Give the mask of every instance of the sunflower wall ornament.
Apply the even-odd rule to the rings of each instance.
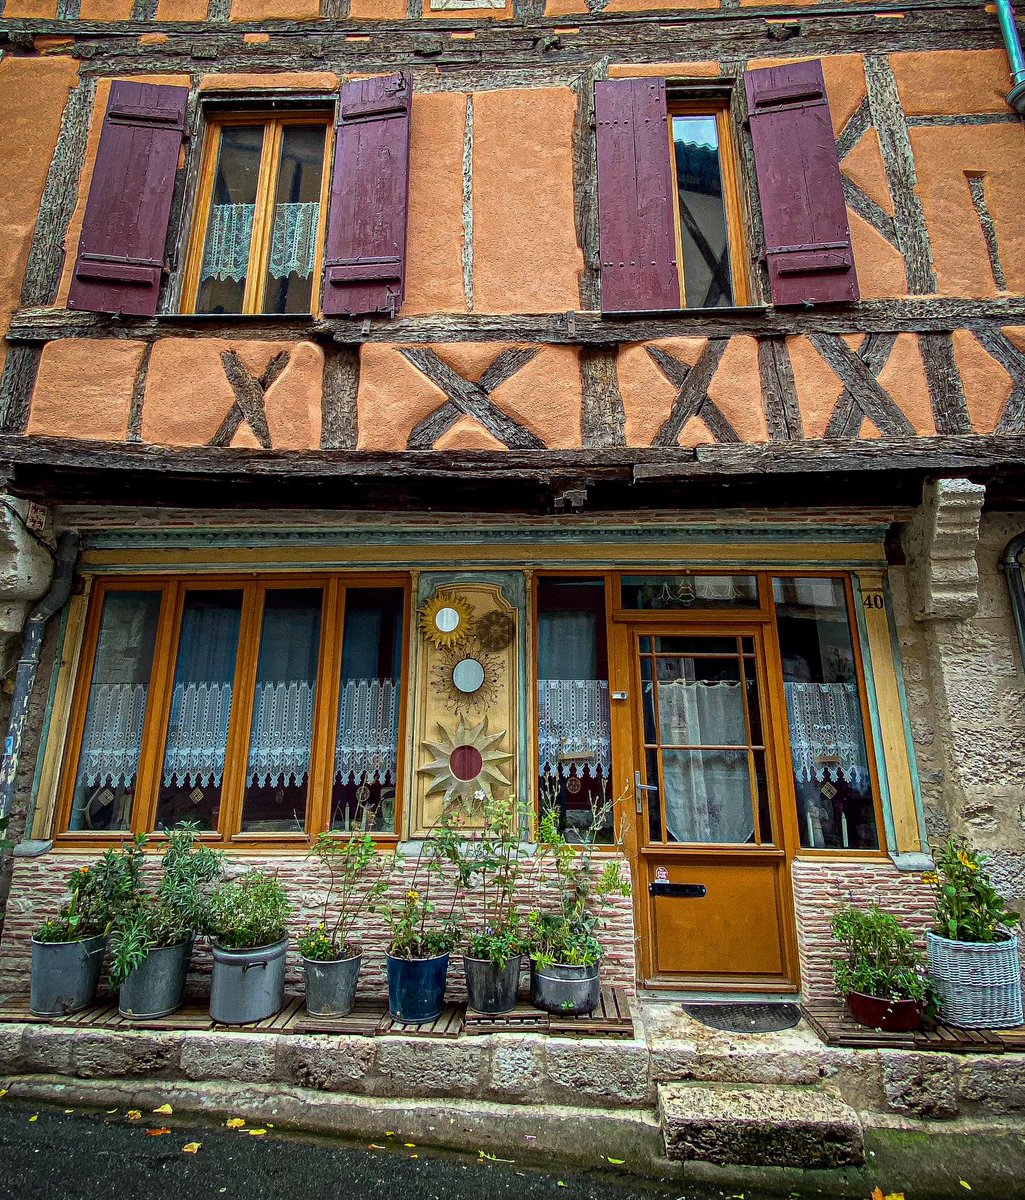
[[[503,668],[502,658],[497,655],[486,653],[474,639],[440,650],[432,667],[432,687],[435,694],[442,698],[446,708],[458,716],[473,712],[479,717],[496,703]]]
[[[438,740],[424,740],[423,746],[435,758],[420,768],[421,773],[432,777],[426,789],[427,795],[443,792],[443,805],[470,803],[478,791],[490,797],[495,784],[509,787],[511,782],[501,765],[512,758],[512,754],[497,748],[506,736],[505,730],[489,733],[487,716],[478,724],[469,724],[461,716],[455,727],[438,723]]]
[[[483,650],[494,653],[502,651],[513,642],[515,635],[515,619],[513,615],[496,609],[482,614],[474,623],[473,632],[475,638]]]
[[[453,595],[443,595],[439,593],[425,603],[421,612],[421,629],[424,637],[440,650],[447,649],[463,639],[468,635],[474,610],[463,598]]]

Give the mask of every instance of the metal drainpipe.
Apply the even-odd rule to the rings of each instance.
[[[1022,557],[1025,552],[1025,533],[1017,537],[1009,544],[1001,561],[1002,566],[1006,576],[1012,604],[1012,609],[1017,630],[1022,661],[1025,665],[1025,568],[1022,563]]]
[[[1010,64],[1013,86],[1006,98],[1009,105],[1020,114],[1025,116],[1025,58],[1011,0],[996,0],[997,12]]]
[[[10,717],[0,774],[0,819],[9,814],[13,797],[30,697],[37,670],[46,622],[62,608],[70,596],[79,545],[78,533],[64,532],[59,539],[56,555],[54,574],[50,589],[29,614],[24,630],[21,657],[18,663]]]

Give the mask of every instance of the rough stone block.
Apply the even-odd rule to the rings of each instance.
[[[14,1073],[21,1069],[21,1049],[24,1032],[26,1027],[18,1024],[11,1024],[0,1027],[0,1073],[9,1072]]]
[[[970,1056],[961,1061],[959,1069],[959,1089],[961,1101],[995,1114],[1019,1114],[1025,1112],[1025,1058],[1020,1055],[994,1055],[990,1056]]]
[[[183,1035],[177,1032],[137,1031],[93,1029],[89,1030],[64,1031],[71,1041],[72,1051],[71,1069],[80,1078],[128,1078],[140,1076],[169,1076],[177,1073]]]
[[[282,1080],[299,1086],[329,1092],[362,1094],[373,1090],[373,1075],[375,1056],[375,1039],[368,1037],[353,1037],[293,1036],[282,1040],[278,1055],[278,1072]]]
[[[827,1092],[795,1087],[734,1088],[665,1083],[658,1088],[659,1112],[668,1158],[680,1161],[700,1160],[725,1165],[766,1165],[805,1168],[831,1168],[864,1163],[865,1158],[863,1130],[855,1110]]]
[[[545,1072],[544,1053],[544,1039],[538,1035],[516,1034],[497,1034],[492,1037],[491,1074],[490,1091],[494,1099],[506,1099],[518,1102],[534,1102],[541,1099]]]
[[[571,1104],[590,1104],[598,1106],[642,1106],[652,1098],[649,1081],[649,1054],[646,1045],[639,1043],[549,1038],[545,1046],[546,1084],[545,1100]]]
[[[953,1056],[940,1054],[893,1051],[883,1051],[882,1055],[883,1085],[887,1106],[894,1111],[929,1118],[949,1118],[957,1115],[957,1064]]]
[[[72,1075],[72,1031],[65,1028],[43,1025],[27,1025],[25,1029],[21,1045],[21,1072],[26,1073]]]
[[[197,1080],[225,1079],[240,1083],[262,1083],[274,1078],[276,1052],[278,1037],[272,1034],[236,1033],[218,1031],[214,1033],[192,1033],[185,1038],[181,1053],[181,1068],[187,1078]]]
[[[384,1037],[376,1040],[378,1073],[383,1094],[411,1097],[434,1096],[474,1097],[482,1094],[486,1085],[488,1057],[483,1039],[463,1038],[451,1041],[427,1038]]]

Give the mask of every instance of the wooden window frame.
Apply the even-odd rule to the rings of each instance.
[[[738,153],[729,96],[692,97],[676,96],[670,89],[667,106],[668,116],[667,129],[673,186],[672,193],[674,214],[681,311],[699,311],[686,306],[685,265],[673,125],[674,116],[699,115],[715,117],[719,143],[719,157],[727,231],[731,283],[733,292],[731,305],[717,306],[727,310],[748,305],[750,294],[745,252],[747,241],[743,216],[744,212],[740,180]]]
[[[212,113],[208,116],[182,290],[182,313],[196,314],[201,280],[200,276],[211,211],[222,132],[226,127],[263,126],[265,130],[258,177],[248,271],[241,314],[223,315],[291,315],[264,313],[263,304],[269,265],[271,221],[279,172],[283,128],[296,125],[322,125],[324,130],[324,150],[316,256],[311,284],[310,316],[320,312],[333,150],[333,107],[325,107],[287,111],[254,110]]]
[[[306,851],[319,832],[327,831],[341,680],[346,598],[349,591],[401,587],[403,595],[398,744],[396,760],[394,830],[371,832],[377,844],[392,845],[401,838],[405,816],[406,730],[409,717],[412,581],[410,573],[346,574],[262,573],[96,578],[90,594],[57,793],[55,841],[66,847],[108,846],[140,832],[158,841],[167,836],[155,827],[186,593],[199,591],[237,590],[242,593],[239,639],[217,830],[202,831],[203,840],[219,846],[251,851],[292,847]],[[306,830],[295,833],[242,831],[245,785],[266,592],[281,589],[321,589],[323,600],[306,813]],[[156,590],[161,596],[145,720],[129,826],[123,831],[70,830],[69,826],[83,735],[105,601],[108,593]]]

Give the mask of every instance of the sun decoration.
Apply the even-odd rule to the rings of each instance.
[[[421,628],[425,637],[439,649],[445,649],[453,645],[467,634],[474,610],[466,601],[458,597],[436,594],[423,607],[421,614]]]
[[[479,716],[496,702],[503,664],[499,657],[484,652],[473,640],[441,650],[432,669],[433,689],[443,700],[447,709],[457,715],[467,714],[472,710]]]
[[[496,610],[482,614],[476,621],[474,627],[474,635],[484,650],[497,653],[503,650],[513,642],[515,635],[515,621],[512,614]]]
[[[469,724],[461,717],[454,729],[438,723],[439,740],[422,743],[436,758],[419,769],[433,777],[426,791],[427,796],[443,790],[443,804],[469,801],[478,790],[489,796],[495,784],[510,786],[511,782],[499,765],[512,758],[511,754],[494,748],[506,736],[504,731],[489,734],[486,716],[478,725]]]

